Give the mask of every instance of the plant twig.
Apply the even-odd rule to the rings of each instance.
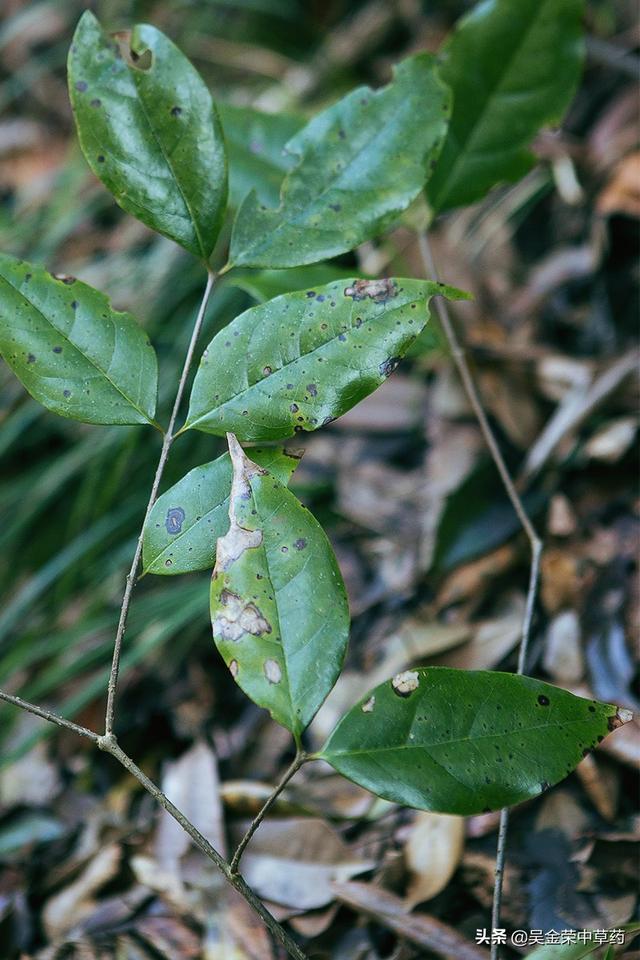
[[[267,909],[259,898],[238,873],[232,871],[231,866],[191,822],[168,798],[162,791],[137,765],[121,748],[113,734],[101,736],[90,729],[74,723],[46,709],[26,701],[22,698],[0,691],[0,700],[4,701],[61,727],[69,730],[92,741],[102,750],[112,755],[179,824],[192,839],[196,845],[221,871],[229,883],[239,892],[252,908],[261,918],[273,936],[284,948],[293,960],[307,960],[306,955]]]
[[[24,700],[23,698],[5,693],[4,691],[0,691],[0,700],[7,702],[41,718],[91,740],[97,744],[99,740],[99,735],[93,731],[77,724],[58,715],[53,712]]]
[[[115,709],[115,699],[118,681],[122,644],[132,595],[136,580],[136,576],[142,552],[144,530],[149,515],[156,500],[159,487],[173,441],[175,424],[198,338],[201,330],[208,302],[217,274],[209,270],[206,285],[194,325],[186,355],[169,422],[165,435],[144,518],[130,570],[126,578],[126,582],[114,644],[111,669],[108,683],[105,722],[105,736],[112,735]]]
[[[127,771],[133,775],[158,803],[171,815],[193,840],[196,845],[221,871],[229,882],[244,898],[261,918],[274,937],[287,951],[294,960],[306,960],[305,954],[282,927],[240,875],[232,871],[231,866],[180,810],[174,805],[162,791],[135,763],[120,747],[112,733],[98,738],[98,747],[114,756]]]
[[[230,865],[232,875],[237,873],[240,860],[246,847],[263,820],[268,811],[287,784],[308,758],[304,752],[298,749],[294,760],[284,774],[253,820],[234,852]]]
[[[528,589],[519,650],[517,673],[524,674],[539,581],[541,556],[543,545],[527,513],[509,472],[489,422],[466,359],[465,353],[459,341],[449,314],[447,302],[438,296],[435,301],[435,308],[467,396],[499,473],[508,496],[529,541],[531,552],[531,563]],[[498,836],[492,915],[492,930],[499,928],[508,823],[508,811],[505,807],[501,812]],[[425,270],[428,276],[437,281],[438,277],[426,231],[419,231],[418,236],[419,247]],[[491,960],[498,960],[498,943],[491,942]]]

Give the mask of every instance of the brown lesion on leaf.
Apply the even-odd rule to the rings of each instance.
[[[353,285],[345,288],[344,293],[345,297],[350,297],[355,301],[361,301],[368,298],[377,303],[384,303],[396,296],[398,292],[395,282],[390,278],[385,278],[377,280],[366,280],[364,279],[356,280]]]
[[[618,709],[615,715],[608,718],[608,728],[611,732],[629,722],[633,719],[633,713],[631,710],[624,708],[618,708]]]
[[[226,640],[237,641],[245,634],[256,636],[271,633],[272,629],[270,624],[262,614],[254,602],[243,600],[240,596],[225,588],[221,592],[219,599],[219,606],[215,615],[212,620],[213,635]]]

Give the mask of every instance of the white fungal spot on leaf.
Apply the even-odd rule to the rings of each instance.
[[[407,697],[411,695],[419,686],[419,676],[417,671],[407,670],[396,675],[391,681],[393,690],[398,696]]]
[[[237,641],[246,633],[256,636],[271,632],[271,626],[254,603],[244,601],[241,597],[224,588],[219,597],[220,604],[212,621],[213,635],[227,640]]]
[[[242,448],[233,434],[228,432],[227,436],[233,469],[233,474],[229,510],[230,527],[227,533],[217,541],[216,554],[216,563],[213,574],[214,579],[219,572],[227,570],[246,550],[260,546],[263,540],[262,530],[249,530],[240,525],[237,518],[237,500],[250,500],[251,494],[250,480],[254,476],[267,473],[247,458]]]
[[[372,695],[362,706],[362,712],[369,713],[373,712],[375,704],[375,695]]]
[[[274,659],[267,659],[264,663],[264,672],[267,679],[270,683],[275,684],[279,683],[282,678],[282,672],[279,664]]]

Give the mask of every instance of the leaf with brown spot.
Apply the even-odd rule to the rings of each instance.
[[[467,299],[466,293],[431,281],[397,278],[372,281],[349,278],[286,294],[245,311],[217,334],[204,353],[193,384],[185,429],[192,428],[219,435],[231,430],[243,441],[280,440],[300,431],[313,431],[346,412],[384,383],[429,320],[428,304],[432,296],[441,295],[451,299]]]
[[[237,683],[254,702],[270,711],[271,715],[298,739],[335,683],[345,655],[349,626],[349,614],[344,586],[331,546],[315,518],[275,476],[247,457],[232,433],[228,436],[234,479],[229,502],[229,531],[218,540],[216,564],[211,582],[211,616],[214,641]]]
[[[444,667],[426,667],[404,672],[367,693],[340,721],[319,755],[339,772],[386,799],[409,806],[444,813],[468,815],[513,805],[536,796],[562,779],[581,762],[583,751],[593,749],[609,732],[630,719],[630,712],[608,704],[580,698],[566,691],[532,678],[498,672],[456,670]],[[372,709],[363,710],[374,696]]]

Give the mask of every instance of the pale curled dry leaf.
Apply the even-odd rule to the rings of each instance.
[[[404,844],[404,857],[411,876],[404,900],[409,911],[418,904],[433,898],[448,885],[461,859],[464,847],[465,825],[464,818],[421,811],[416,816],[408,831]]]
[[[116,875],[120,866],[122,852],[119,844],[109,844],[98,851],[75,881],[53,896],[47,901],[43,909],[43,923],[48,936],[51,940],[55,940],[74,928],[81,920],[93,912],[96,904],[95,894]]]
[[[352,881],[348,883],[334,883],[333,888],[336,897],[339,901],[357,912],[360,912],[396,933],[401,938],[424,948],[446,958],[454,957],[458,960],[488,960],[489,954],[480,947],[469,941],[451,927],[429,915],[408,913],[402,900],[389,892],[371,884]]]
[[[203,741],[198,741],[189,750],[176,760],[166,763],[163,770],[162,785],[163,792],[173,802],[216,849],[224,855],[225,849],[225,837],[216,758],[210,747]],[[180,876],[180,860],[191,847],[191,840],[179,824],[163,809],[160,814],[154,841],[155,858],[162,869]]]
[[[374,868],[374,862],[356,856],[333,829],[322,820],[311,818],[291,818],[293,819],[264,821],[255,835],[242,860],[242,874],[259,895],[282,906],[303,910],[318,909],[326,906],[333,901],[332,881],[347,879]]]

